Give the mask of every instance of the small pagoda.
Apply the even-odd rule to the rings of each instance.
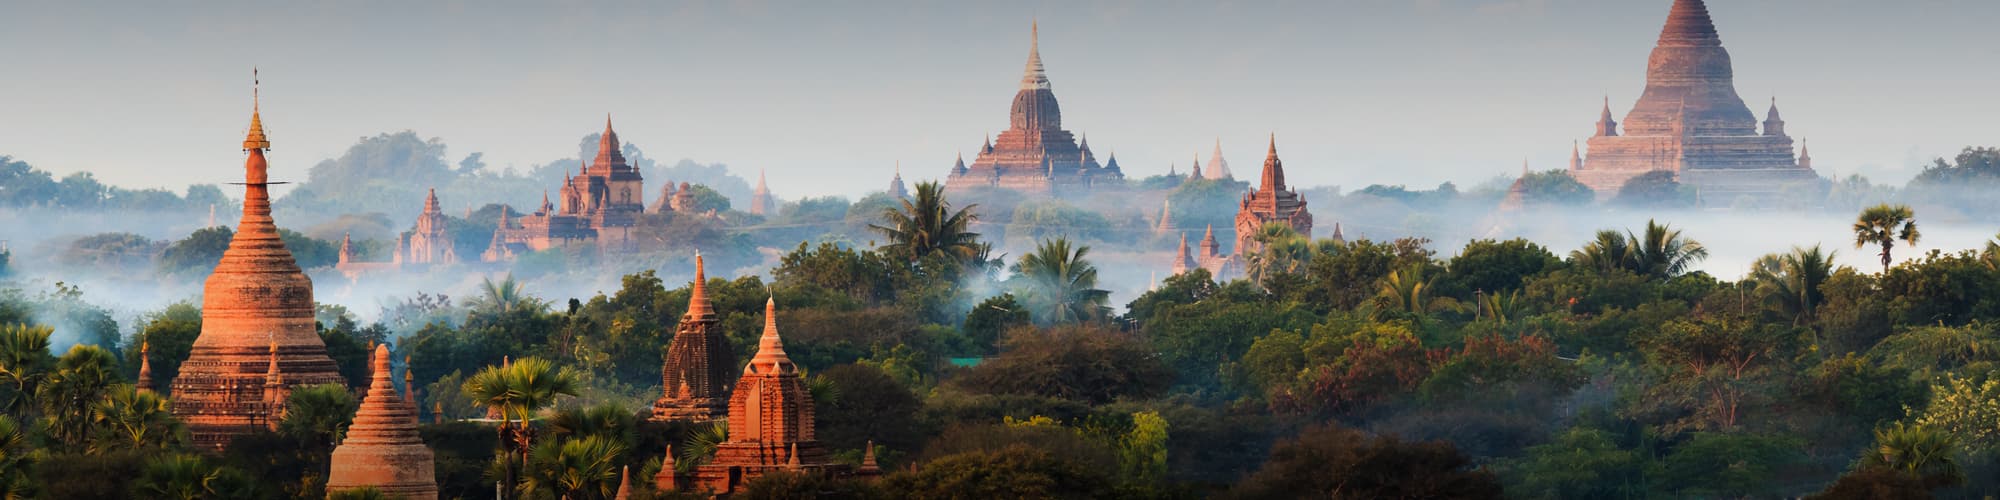
[[[653,405],[651,420],[705,422],[722,418],[729,413],[729,382],[736,359],[718,323],[718,317],[705,291],[705,265],[702,257],[697,256],[695,276],[688,308],[677,326],[662,367],[663,394]]]
[[[327,491],[332,492],[371,487],[391,497],[415,500],[435,500],[439,494],[434,472],[434,454],[422,443],[417,430],[417,411],[413,399],[399,396],[393,382],[387,345],[377,345],[373,354],[371,385],[344,439],[332,453],[330,473],[327,480]]]
[[[851,473],[847,465],[832,463],[826,449],[816,438],[814,427],[814,403],[796,367],[785,352],[778,332],[774,301],[767,301],[766,320],[758,351],[745,367],[729,401],[728,440],[718,445],[713,460],[696,468],[694,482],[713,494],[729,494],[738,487],[762,475],[777,471],[816,472],[845,476]]]

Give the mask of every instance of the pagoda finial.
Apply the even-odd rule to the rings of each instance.
[[[1021,90],[1051,89],[1051,86],[1039,55],[1038,42],[1038,21],[1032,21],[1031,26],[1031,49],[1029,57],[1021,84]]]
[[[249,130],[243,143],[243,150],[269,150],[271,145],[261,124],[260,109],[260,81],[257,68],[253,67],[253,115]]]
[[[1274,192],[1285,191],[1284,177],[1281,161],[1278,156],[1275,145],[1275,133],[1271,133],[1270,140],[1261,178],[1260,191]]]
[[[149,350],[149,342],[142,341],[140,356],[141,358],[141,364],[136,382],[137,390],[141,392],[152,392],[152,385]]]

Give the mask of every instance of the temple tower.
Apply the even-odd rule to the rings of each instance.
[[[1732,62],[1703,0],[1675,0],[1649,59],[1646,88],[1624,121],[1622,134],[1611,116],[1607,99],[1593,136],[1586,142],[1590,153],[1569,170],[1570,175],[1595,190],[1601,199],[1614,195],[1628,180],[1655,170],[1673,171],[1678,181],[1696,188],[1702,199],[1729,206],[1745,196],[1754,201],[1775,197],[1791,185],[1818,179],[1809,166],[1800,166],[1791,153],[1793,145],[1773,104],[1760,134],[1757,119],[1734,89]]]
[[[1215,145],[1205,177],[1211,180],[1226,181],[1233,180],[1233,176],[1230,171],[1227,163],[1220,149],[1220,141],[1218,137]]]
[[[741,485],[771,471],[825,471],[844,476],[849,471],[845,465],[830,463],[827,451],[816,438],[814,427],[814,403],[795,366],[784,351],[777,327],[774,301],[767,301],[766,322],[757,353],[745,367],[730,399],[729,439],[718,446],[712,461],[697,468],[696,481],[712,493],[728,494]]]
[[[297,385],[339,383],[343,381],[315,328],[312,284],[282,242],[271,215],[268,170],[265,153],[271,145],[263,129],[257,105],[253,101],[253,116],[242,148],[247,152],[244,204],[241,219],[232,240],[204,287],[201,331],[172,385],[173,413],[185,423],[196,446],[218,451],[232,438],[268,424],[275,412],[266,405],[262,388],[272,367],[283,379],[283,392]]]
[[[770,215],[776,213],[772,205],[773,201],[768,187],[765,172],[760,167],[759,178],[753,192],[749,212],[756,215]]]
[[[372,383],[343,440],[332,453],[326,487],[329,492],[372,487],[391,497],[420,500],[434,500],[438,497],[433,452],[424,445],[417,432],[417,409],[408,397],[399,397],[390,374],[391,366],[387,345],[374,348]]]
[[[409,252],[405,259],[405,263],[422,264],[448,264],[457,261],[454,246],[447,230],[448,220],[442,213],[434,188],[430,188],[423,211],[416,220],[415,225],[409,237]]]
[[[1296,192],[1286,188],[1282,162],[1276,154],[1274,134],[1263,167],[1258,189],[1245,195],[1240,204],[1235,224],[1236,234],[1235,255],[1250,255],[1260,250],[1254,238],[1266,223],[1281,222],[1288,224],[1301,235],[1310,238],[1312,233],[1312,216],[1307,209],[1307,202]]]
[[[890,196],[899,200],[909,198],[909,193],[903,179],[900,174],[900,162],[898,162],[895,171],[894,175],[886,192]],[[954,172],[965,169],[961,153],[954,167]]]
[[[663,394],[653,405],[651,420],[704,422],[722,418],[729,412],[729,380],[733,373],[735,358],[705,291],[705,269],[702,257],[696,256],[697,267],[688,308],[677,326],[662,368]]]
[[[1012,102],[1008,129],[982,146],[970,166],[955,165],[945,181],[946,191],[957,192],[978,188],[997,188],[1046,195],[1086,191],[1100,181],[1123,179],[1122,173],[1101,167],[1074,134],[1062,128],[1060,108],[1039,54],[1037,26],[1031,28],[1031,47],[1017,93]]]

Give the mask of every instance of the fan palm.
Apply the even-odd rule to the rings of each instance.
[[[99,434],[90,447],[91,453],[103,453],[110,450],[135,450],[166,447],[179,440],[184,428],[177,418],[171,414],[167,399],[150,391],[142,391],[130,386],[119,386],[94,405],[92,411],[92,421]]]
[[[1760,295],[1775,303],[1777,307],[1793,318],[1795,324],[1805,324],[1811,321],[1817,308],[1824,298],[1820,288],[1832,274],[1834,252],[1826,252],[1816,245],[1810,248],[1794,247],[1789,253],[1765,255],[1755,263],[1749,278],[1755,284]]]
[[[870,228],[884,236],[890,243],[882,247],[884,253],[901,256],[912,263],[936,253],[947,254],[962,262],[975,262],[989,250],[979,242],[980,235],[969,231],[969,226],[979,218],[972,210],[978,205],[969,205],[955,211],[944,195],[943,186],[934,182],[918,183],[914,198],[901,200],[901,206],[883,209],[883,225],[870,224]]]
[[[133,483],[134,497],[141,498],[188,500],[226,498],[249,498],[250,481],[239,472],[225,467],[218,467],[194,455],[178,454],[161,457],[147,464]]]
[[[1268,284],[1270,277],[1286,274],[1298,274],[1304,271],[1313,252],[1312,244],[1287,223],[1274,222],[1263,225],[1253,239],[1258,243],[1256,251],[1247,255],[1244,266],[1246,273],[1255,283]]]
[[[706,427],[697,429],[689,436],[680,450],[680,455],[676,463],[676,469],[681,472],[691,472],[695,466],[707,462],[713,455],[722,443],[728,440],[729,434],[726,420],[717,420]]]
[[[1393,270],[1378,281],[1378,293],[1373,301],[1374,314],[1379,319],[1386,319],[1392,312],[1419,317],[1428,312],[1456,308],[1456,302],[1448,299],[1432,301],[1431,290],[1435,278],[1427,276],[1424,263],[1414,263],[1402,269]]]
[[[1097,289],[1097,269],[1085,258],[1090,250],[1088,246],[1073,246],[1067,238],[1059,237],[1041,242],[1036,250],[1022,257],[1013,267],[1018,279],[1023,280],[1021,296],[1027,304],[1030,313],[1044,324],[1080,322],[1101,318],[1108,314],[1109,291]]]
[[[96,345],[76,345],[57,361],[55,369],[37,389],[37,399],[41,404],[48,434],[60,442],[69,445],[80,445],[87,436],[90,422],[90,409],[118,379],[114,369],[116,358],[108,351]]]
[[[502,448],[510,454],[518,452],[525,464],[531,440],[531,430],[527,423],[535,413],[554,403],[556,398],[563,395],[575,395],[581,386],[580,376],[570,368],[557,369],[550,361],[530,357],[517,360],[502,366],[488,366],[467,380],[462,387],[463,394],[501,416]],[[508,483],[517,484],[513,458],[502,458],[506,463],[505,478]],[[504,436],[511,431],[512,435],[511,443]]]
[[[528,473],[521,489],[525,492],[542,492],[552,497],[576,500],[612,498],[618,488],[620,468],[617,464],[624,451],[624,445],[613,439],[595,435],[559,441],[551,440],[534,447],[527,462]]]
[[[279,432],[310,443],[323,443],[331,446],[341,441],[347,428],[352,422],[360,402],[343,386],[336,384],[319,384],[292,388],[286,397],[284,413],[279,425]]]
[[[1633,258],[1630,245],[1625,235],[1613,230],[1601,230],[1596,233],[1595,239],[1578,250],[1572,252],[1570,258],[1573,264],[1602,272],[1607,272],[1617,269],[1630,269]]]
[[[1628,233],[1631,259],[1636,273],[1659,278],[1670,278],[1690,271],[1693,265],[1709,256],[1707,249],[1699,242],[1682,235],[1681,231],[1664,224],[1649,220],[1642,236]]]
[[[563,409],[552,414],[548,421],[550,434],[559,437],[572,439],[588,436],[601,436],[622,443],[630,443],[637,439],[637,418],[633,412],[618,404],[609,402],[593,406]]]
[[[1955,436],[1948,432],[1919,425],[1906,425],[1902,422],[1896,422],[1874,432],[1876,443],[1862,459],[1862,466],[1885,467],[1911,475],[1937,486],[1955,484],[1963,481],[1963,473],[1955,457],[1958,444]]]
[[[1921,237],[1912,210],[1906,205],[1882,204],[1862,210],[1852,228],[1855,234],[1855,248],[1859,249],[1872,244],[1880,247],[1879,257],[1886,273],[1892,262],[1892,249],[1896,241],[1900,240],[1912,246],[1916,245]]]
[[[48,327],[11,324],[0,326],[0,385],[0,412],[19,415],[24,407],[30,404],[32,395],[53,364],[53,358],[48,354],[49,340],[53,330]]]
[[[539,311],[547,307],[547,303],[526,294],[522,284],[510,273],[498,282],[489,277],[482,278],[480,289],[481,295],[471,301],[468,305],[472,310],[494,314],[502,314],[525,310]]]
[[[0,415],[0,500],[14,500],[28,498],[29,468],[34,461],[31,453],[35,450],[30,443],[27,434],[17,421],[5,415]]]

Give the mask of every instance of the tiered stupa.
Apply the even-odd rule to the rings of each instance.
[[[416,408],[408,398],[399,396],[392,380],[389,353],[386,345],[379,345],[373,352],[371,385],[342,441],[332,453],[326,488],[330,492],[372,487],[390,497],[415,500],[435,500],[438,496],[433,452],[421,441],[417,431]]]
[[[267,402],[264,386],[276,376],[282,392],[299,385],[340,383],[344,382],[315,329],[313,286],[282,242],[270,214],[268,167],[264,154],[270,147],[254,103],[252,121],[242,147],[248,152],[242,217],[229,245],[204,287],[201,331],[172,385],[173,413],[186,425],[196,447],[219,450],[235,437],[274,423],[283,409]]]
[[[959,192],[981,188],[1005,189],[1045,195],[1071,194],[1092,189],[1100,183],[1115,184],[1123,180],[1123,174],[1115,169],[1098,165],[1086,144],[1080,144],[1071,132],[1062,129],[1060,111],[1038,51],[1038,27],[1031,30],[1031,49],[1019,90],[1012,103],[1009,128],[999,134],[998,140],[981,146],[971,166],[955,165],[946,179],[946,191]]]
[[[1273,135],[1263,167],[1259,189],[1244,195],[1235,221],[1236,237],[1235,254],[1240,255],[1249,255],[1259,250],[1254,238],[1266,223],[1281,222],[1288,224],[1301,235],[1311,238],[1313,218],[1307,209],[1307,202],[1296,192],[1287,189],[1282,164],[1275,150],[1275,137]]]
[[[1218,137],[1209,165],[1204,173],[1205,178],[1212,180],[1225,181],[1234,180],[1233,176],[1224,157],[1220,149],[1220,141]]]
[[[1589,154],[1569,174],[1597,192],[1600,200],[1616,194],[1628,180],[1654,170],[1673,171],[1680,183],[1695,187],[1703,200],[1727,205],[1745,197],[1760,203],[1794,184],[1816,181],[1817,173],[1793,157],[1792,146],[1774,102],[1760,134],[1756,118],[1734,89],[1732,63],[1702,0],[1676,0],[1649,60],[1647,84],[1642,96],[1625,118],[1622,134],[1606,102],[1594,135],[1587,143]]]
[[[776,211],[771,194],[768,187],[765,172],[760,168],[758,181],[754,189],[749,209],[749,213],[757,215],[775,215]]]
[[[734,373],[736,359],[718,322],[718,317],[705,292],[705,271],[702,257],[696,256],[697,267],[688,308],[678,324],[663,365],[663,396],[653,404],[651,420],[703,422],[723,418],[729,410],[729,382]]]
[[[765,326],[756,355],[745,367],[730,399],[728,440],[718,445],[713,460],[696,468],[695,481],[703,488],[715,494],[728,494],[743,484],[772,471],[816,471],[844,475],[849,472],[847,465],[831,463],[827,451],[815,437],[814,403],[796,367],[784,351],[777,327],[774,301],[767,301]]]

